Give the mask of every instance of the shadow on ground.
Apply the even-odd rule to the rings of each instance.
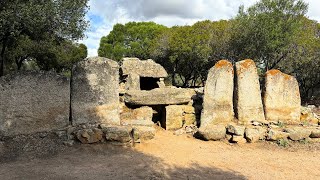
[[[2,154],[0,157],[0,180],[13,179],[202,179],[246,179],[244,176],[236,172],[228,171],[224,171],[218,168],[212,167],[207,167],[197,164],[186,165],[185,167],[175,166],[166,164],[160,159],[137,151],[130,147],[116,146],[109,144],[83,145],[77,144],[72,147],[66,147],[56,140],[50,136],[39,139],[19,139],[11,140],[6,144],[2,150]]]

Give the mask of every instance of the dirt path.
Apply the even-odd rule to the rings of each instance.
[[[137,144],[134,148],[118,146],[114,146],[109,144],[91,145],[77,145],[65,149],[57,154],[53,154],[30,159],[22,156],[12,161],[0,162],[0,180],[13,179],[202,179],[315,179],[320,179],[320,144],[315,144],[297,145],[292,148],[288,148],[284,149],[272,144],[264,143],[237,145],[230,145],[224,142],[206,142],[185,136],[175,136],[169,132],[159,131],[155,139],[141,144]]]

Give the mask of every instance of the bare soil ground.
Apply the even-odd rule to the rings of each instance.
[[[29,139],[26,141],[19,139],[12,140],[12,144],[6,144],[2,151],[5,151],[0,158],[0,180],[15,179],[202,179],[320,179],[320,143],[310,143],[304,144],[296,143],[286,148],[280,147],[273,143],[261,142],[263,143],[237,145],[224,142],[207,142],[195,139],[187,135],[176,136],[169,132],[159,130],[156,135],[155,139],[140,144],[136,144],[134,148],[130,147],[117,146],[109,144],[83,145],[77,144],[71,147],[66,147],[58,144],[55,140],[50,141],[45,138],[38,140]]]

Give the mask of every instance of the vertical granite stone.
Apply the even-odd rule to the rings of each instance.
[[[233,104],[234,75],[233,65],[229,61],[223,60],[219,60],[209,71],[205,87],[204,92],[203,108],[201,118],[201,126],[205,126],[219,124],[226,124],[230,122],[234,119]]]
[[[6,76],[0,78],[0,135],[11,136],[22,134],[30,134],[34,133],[54,130],[66,127],[69,123],[70,91],[70,80],[67,78],[52,72],[35,72],[19,72],[15,74]]]
[[[237,117],[239,121],[239,123],[244,124],[248,124],[252,121],[264,122],[265,120],[264,112],[262,103],[260,87],[259,78],[256,66],[253,60],[248,59],[246,60],[240,61],[236,63],[236,96],[235,101],[237,113]]]
[[[301,101],[298,82],[295,77],[285,74],[278,70],[270,70],[266,73],[265,80],[265,85],[264,104],[266,120],[271,121],[281,121],[288,124],[300,124],[300,115]]]
[[[74,66],[72,74],[71,99],[72,121],[74,125],[85,123],[101,123],[113,125],[120,125],[119,108],[119,67],[117,62],[105,58],[99,57],[94,57],[92,58],[88,58],[78,63]]]

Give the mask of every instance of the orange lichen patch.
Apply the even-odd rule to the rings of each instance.
[[[254,61],[250,59],[247,59],[242,61],[241,60],[240,64],[242,67],[246,69],[253,65],[254,67],[255,65]]]
[[[276,69],[272,69],[272,70],[267,71],[267,73],[265,74],[273,76],[278,74],[281,73],[282,73],[282,72]]]
[[[283,73],[285,81],[286,80],[289,80],[293,77],[289,75],[288,75]]]
[[[226,66],[232,67],[232,64],[227,60],[221,60],[217,62],[214,66],[214,67],[219,68],[224,67],[228,67]]]

